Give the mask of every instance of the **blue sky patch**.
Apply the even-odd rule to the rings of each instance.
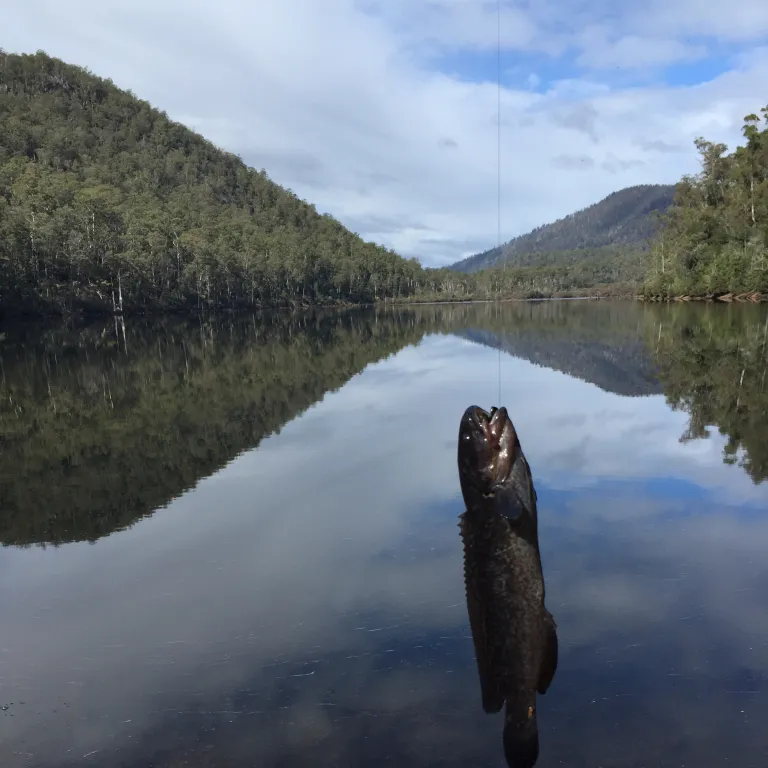
[[[622,66],[598,68],[578,64],[580,50],[572,48],[558,57],[536,52],[501,51],[501,83],[506,88],[545,93],[558,81],[576,79],[592,81],[616,88],[623,88],[656,84],[675,87],[693,86],[711,81],[733,68],[738,47],[703,39],[687,39],[686,43],[693,45],[705,45],[711,53],[704,58],[656,66],[646,65],[635,67]],[[445,51],[432,57],[427,63],[431,69],[467,82],[496,84],[498,62],[496,49],[470,50],[465,48]]]
[[[547,91],[553,82],[573,76],[575,64],[572,57],[554,58],[543,54],[533,53],[529,54],[502,52],[500,64],[501,70],[501,85],[507,88],[543,93]],[[447,52],[431,60],[431,68],[463,81],[497,83],[498,63],[497,50],[463,50]]]
[[[730,70],[733,64],[731,54],[721,53],[698,61],[683,62],[669,66],[664,72],[663,79],[668,86],[681,87],[695,85],[713,80]]]

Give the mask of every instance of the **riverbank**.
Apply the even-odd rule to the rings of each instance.
[[[347,301],[302,302],[260,303],[252,305],[224,306],[184,306],[134,307],[114,310],[107,306],[43,307],[12,309],[0,308],[0,324],[27,320],[84,320],[111,317],[189,317],[223,315],[236,315],[241,313],[334,311],[355,309],[445,305],[457,305],[512,302],[529,303],[555,301],[612,300],[618,299],[654,303],[688,302],[755,303],[768,303],[768,294],[753,292],[736,294],[732,293],[714,295],[648,296],[634,292],[604,292],[566,295],[509,296],[488,298],[422,298],[416,297],[379,299],[373,302],[356,303]]]
[[[215,315],[238,314],[244,312],[263,312],[325,310],[344,310],[356,308],[372,307],[373,303],[358,303],[341,300],[328,300],[320,302],[258,302],[253,304],[239,303],[233,306],[198,304],[193,303],[170,305],[162,304],[155,306],[126,306],[121,309],[113,307],[106,303],[80,302],[67,305],[57,304],[25,304],[7,307],[0,306],[0,322],[54,318],[65,319],[119,317],[193,317],[203,315]]]
[[[329,299],[314,302],[304,301],[259,302],[253,303],[239,302],[234,305],[217,305],[193,302],[150,306],[127,305],[121,309],[106,302],[32,303],[23,303],[4,307],[0,305],[0,323],[28,319],[60,318],[65,319],[112,317],[144,317],[222,315],[246,312],[299,312],[315,310],[344,310],[375,307],[380,308],[443,304],[459,304],[509,302],[524,302],[618,298],[635,299],[635,291],[611,292],[598,292],[574,291],[551,294],[535,293],[525,296],[503,295],[505,296],[459,298],[454,296],[446,297],[435,296],[387,297],[365,302]]]

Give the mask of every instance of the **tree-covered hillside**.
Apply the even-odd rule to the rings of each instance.
[[[701,170],[697,175],[684,177],[678,185],[673,206],[669,209],[653,246],[646,289],[647,295],[665,298],[676,296],[714,296],[731,293],[768,293],[768,132],[767,107],[761,110],[763,119],[752,113],[745,117],[743,131],[745,144],[727,155],[727,145],[698,138],[695,143],[700,154]]]
[[[599,202],[547,225],[536,228],[529,233],[515,238],[502,246],[470,257],[452,265],[452,269],[467,272],[474,272],[490,267],[505,264],[512,267],[539,267],[549,263],[552,253],[563,253],[557,263],[565,264],[584,257],[588,258],[597,251],[608,248],[634,254],[647,248],[648,242],[658,227],[657,214],[666,210],[673,200],[674,187],[670,185],[638,185],[614,192]]]
[[[437,300],[466,300],[471,299],[488,300],[496,298],[537,298],[614,295],[635,296],[645,277],[647,254],[625,251],[619,248],[601,248],[601,249],[541,254],[540,266],[516,267],[503,266],[488,268],[472,273],[460,272],[447,268],[436,270],[425,270],[425,278],[418,298]]]
[[[11,55],[0,51],[0,309],[37,311],[123,308],[127,310],[213,308],[282,303],[345,301],[358,302],[413,294],[423,287],[424,271],[416,260],[406,260],[387,249],[362,240],[329,215],[319,215],[314,207],[269,180],[265,171],[254,170],[113,83],[46,55]]]
[[[594,294],[634,294],[649,270],[642,244],[655,227],[655,212],[667,207],[672,187],[646,186],[623,189],[595,205],[508,243],[502,250],[506,260],[497,265],[499,253],[491,250],[449,269],[428,269],[385,248],[365,241],[270,179],[265,171],[253,169],[114,84],[46,55],[13,55],[0,52],[0,314],[93,311],[194,311],[282,305],[540,297]],[[753,121],[734,184],[750,183],[754,223],[739,257],[733,212],[741,203],[737,194],[726,216],[719,197],[698,212],[696,195],[711,181],[685,180],[652,271],[664,274],[655,291],[677,290],[685,281],[670,282],[672,275],[701,273],[703,253],[715,253],[726,231],[733,258],[721,255],[738,273],[745,258],[760,267],[757,228],[764,217],[763,140]],[[721,188],[725,157],[711,166]],[[702,224],[716,210],[720,228]],[[743,162],[753,162],[754,175],[744,177]],[[737,285],[754,285],[755,268],[750,266],[750,279]],[[737,278],[725,276],[717,285],[730,285]]]

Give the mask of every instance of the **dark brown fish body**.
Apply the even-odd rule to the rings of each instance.
[[[538,541],[536,495],[529,467],[505,408],[488,413],[474,406],[465,411],[459,434],[459,475],[467,510],[461,517],[460,525],[464,548],[466,596],[481,685],[482,704],[485,712],[498,712],[506,704],[503,740],[507,764],[516,768],[525,768],[535,765],[540,751],[536,713],[536,693],[545,694],[557,667],[557,637],[554,619],[544,606],[544,583]]]

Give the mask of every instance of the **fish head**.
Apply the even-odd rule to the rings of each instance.
[[[460,423],[459,438],[459,468],[462,484],[468,482],[482,491],[489,491],[496,485],[505,480],[511,468],[512,458],[516,436],[514,428],[505,407],[491,409],[490,413],[477,406],[470,406],[465,412]]]
[[[503,509],[505,515],[514,518],[524,511],[530,511],[535,500],[530,472],[521,448],[516,431],[505,407],[493,408],[488,412],[477,406],[469,406],[460,421],[458,448],[458,461],[460,484],[467,510],[491,508]]]

